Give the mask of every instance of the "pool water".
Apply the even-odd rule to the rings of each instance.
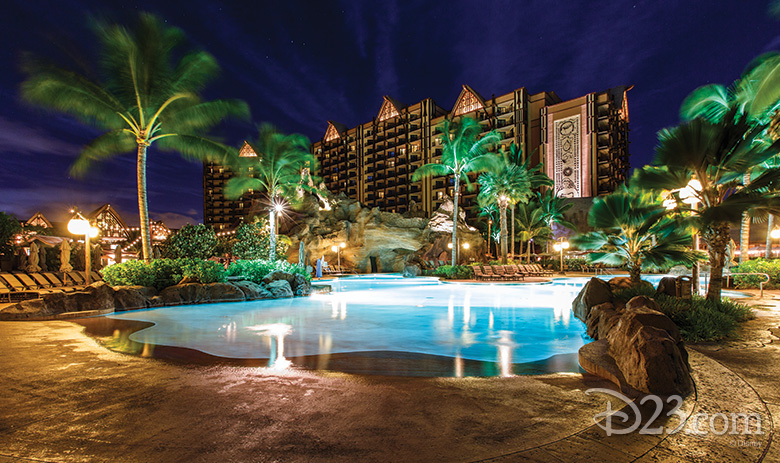
[[[585,334],[585,325],[571,314],[571,302],[589,278],[560,278],[547,283],[509,285],[446,283],[433,278],[406,279],[396,275],[362,275],[331,280],[332,293],[299,298],[170,307],[127,312],[110,315],[113,319],[152,322],[153,326],[132,333],[129,340],[148,346],[168,346],[192,349],[217,357],[233,359],[267,359],[266,366],[277,369],[297,364],[309,368],[361,373],[424,376],[493,376],[579,370],[577,355],[579,348],[590,340]]]

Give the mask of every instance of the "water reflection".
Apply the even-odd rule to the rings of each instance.
[[[274,324],[257,325],[245,327],[247,330],[256,332],[259,335],[269,337],[270,345],[270,353],[268,369],[281,370],[288,368],[292,363],[284,357],[284,337],[292,332],[292,326],[280,323]]]

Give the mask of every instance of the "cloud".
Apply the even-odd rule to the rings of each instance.
[[[32,127],[0,117],[0,152],[21,153],[52,154],[60,156],[74,157],[82,148],[77,145],[68,143],[53,137],[39,127]]]

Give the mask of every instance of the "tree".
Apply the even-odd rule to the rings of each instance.
[[[681,264],[690,265],[698,260],[698,253],[689,249],[692,234],[690,229],[682,224],[680,220],[674,220],[668,217],[666,209],[661,203],[655,201],[652,195],[634,188],[630,192],[625,186],[609,195],[595,198],[588,215],[588,223],[595,231],[575,236],[570,242],[579,249],[597,251],[588,254],[591,262],[617,266],[626,265],[629,271],[631,283],[635,286],[641,284],[641,271],[643,266],[652,265],[659,267]]]
[[[270,242],[270,230],[267,217],[257,217],[254,222],[241,224],[237,230],[232,241],[232,254],[240,259],[261,259],[269,256]],[[277,252],[282,255],[286,254],[287,248],[283,241],[277,243]]]
[[[206,137],[202,134],[229,116],[248,116],[248,108],[245,103],[235,100],[203,101],[198,94],[218,74],[219,66],[211,55],[202,51],[191,51],[178,58],[178,50],[186,37],[180,29],[168,26],[154,15],[142,13],[135,28],[130,30],[120,25],[96,22],[94,27],[100,49],[98,78],[93,79],[73,70],[30,58],[22,65],[27,77],[21,87],[22,96],[30,102],[68,114],[104,132],[85,147],[71,168],[72,175],[83,175],[94,163],[116,155],[135,151],[137,158],[137,185],[143,256],[147,262],[152,256],[147,198],[146,171],[148,148],[153,145],[164,151],[177,151],[187,158],[208,161],[222,159],[229,148]]]
[[[714,123],[720,123],[726,115],[733,111],[742,116],[751,124],[769,124],[764,135],[769,143],[779,138],[780,116],[780,53],[772,52],[760,56],[748,65],[741,77],[732,83],[728,88],[718,84],[709,84],[698,88],[686,97],[680,109],[680,116],[683,121],[689,121],[699,117]],[[750,226],[751,222],[751,211],[745,210],[742,217],[740,236],[740,264],[748,260]],[[743,182],[746,186],[761,170],[772,166],[766,163],[747,168],[743,176]],[[773,221],[770,213],[767,227],[767,233],[771,232]]]
[[[683,207],[678,194],[678,210],[688,210],[691,214],[690,222],[699,232],[708,249],[711,274],[706,297],[711,300],[720,300],[722,287],[722,273],[726,258],[730,226],[740,220],[745,211],[753,209],[760,213],[780,213],[780,197],[776,188],[780,180],[780,169],[766,169],[748,184],[744,183],[744,174],[748,169],[769,159],[780,151],[780,142],[766,143],[762,136],[768,124],[751,124],[745,115],[732,109],[717,123],[698,118],[671,129],[665,129],[659,132],[659,140],[653,164],[636,172],[636,181],[643,187],[658,191],[678,191],[687,186],[690,180],[695,179],[700,183],[700,188],[688,190],[698,203],[698,208]]]
[[[518,204],[516,220],[521,240],[527,242],[527,250],[526,261],[530,263],[531,250],[534,242],[549,241],[552,237],[552,232],[547,224],[544,211],[537,201],[533,201],[527,204],[523,203]]]
[[[478,121],[472,118],[464,117],[458,122],[444,120],[443,134],[440,138],[443,149],[440,162],[426,164],[416,169],[412,177],[412,181],[418,181],[424,178],[435,176],[447,176],[452,175],[454,180],[453,197],[452,265],[456,265],[458,261],[457,229],[460,188],[461,181],[465,182],[468,187],[472,186],[467,174],[483,172],[491,169],[495,165],[496,155],[488,153],[489,149],[500,140],[500,135],[493,131],[480,138],[482,129]]]
[[[479,176],[480,191],[477,199],[481,205],[492,203],[497,204],[499,211],[501,235],[501,256],[503,265],[507,263],[508,245],[509,244],[506,211],[510,204],[514,212],[514,205],[527,202],[532,193],[532,188],[544,185],[552,185],[552,181],[545,175],[540,173],[540,166],[529,167],[528,160],[524,161],[519,159],[519,149],[513,144],[509,154],[502,150],[498,159],[492,169]],[[513,243],[515,239],[513,231],[512,236]],[[513,220],[512,231],[515,225]]]
[[[270,235],[269,260],[276,260],[276,214],[282,210],[284,202],[293,202],[302,197],[302,192],[318,193],[317,188],[302,180],[302,173],[305,168],[315,172],[318,160],[309,152],[309,141],[305,136],[298,134],[285,135],[279,132],[271,125],[264,124],[259,127],[258,139],[246,143],[254,155],[235,157],[230,159],[231,168],[239,174],[229,180],[225,187],[225,196],[234,200],[249,190],[266,192],[268,206]]]
[[[166,257],[173,258],[192,258],[205,260],[213,256],[218,245],[218,240],[215,232],[213,229],[202,224],[194,225],[187,224],[178,231],[167,238],[164,248]]]
[[[22,232],[22,227],[18,219],[10,215],[0,211],[0,255],[11,255],[14,251],[14,245],[13,241],[15,236]]]

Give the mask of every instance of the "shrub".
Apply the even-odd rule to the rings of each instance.
[[[473,277],[472,267],[468,265],[460,265],[456,266],[448,265],[444,265],[439,267],[434,270],[433,275],[441,277],[447,279],[469,279]]]
[[[277,270],[295,274],[302,274],[308,281],[312,277],[306,270],[286,261],[280,260],[272,261],[260,259],[254,260],[239,260],[232,263],[228,268],[227,272],[228,276],[240,276],[248,280],[258,283],[262,282],[263,278],[270,273]]]
[[[732,267],[731,273],[767,273],[770,277],[770,282],[764,284],[764,289],[775,289],[780,287],[780,259],[768,260],[762,258],[749,260],[742,264]],[[733,277],[735,287],[739,289],[759,288],[760,282],[765,281],[764,275],[738,275]]]
[[[218,243],[216,234],[213,229],[202,224],[194,225],[187,224],[177,232],[169,236],[163,244],[163,249],[164,257],[173,259],[178,258],[207,259],[214,256]]]
[[[195,278],[202,283],[225,282],[225,271],[223,266],[217,262],[194,259],[181,258],[179,259],[156,259],[148,263],[138,260],[131,260],[106,267],[100,272],[104,279],[110,286],[136,285],[155,287],[158,291],[178,283],[185,277]]]
[[[661,311],[668,316],[680,329],[681,334],[684,340],[693,342],[702,341],[716,341],[734,336],[739,323],[753,318],[752,310],[747,306],[727,299],[719,301],[711,301],[699,296],[695,296],[689,300],[674,297],[663,294],[655,295],[655,289],[648,287],[639,287],[614,292],[617,300],[626,301],[637,295],[644,295],[653,298],[658,304]]]

